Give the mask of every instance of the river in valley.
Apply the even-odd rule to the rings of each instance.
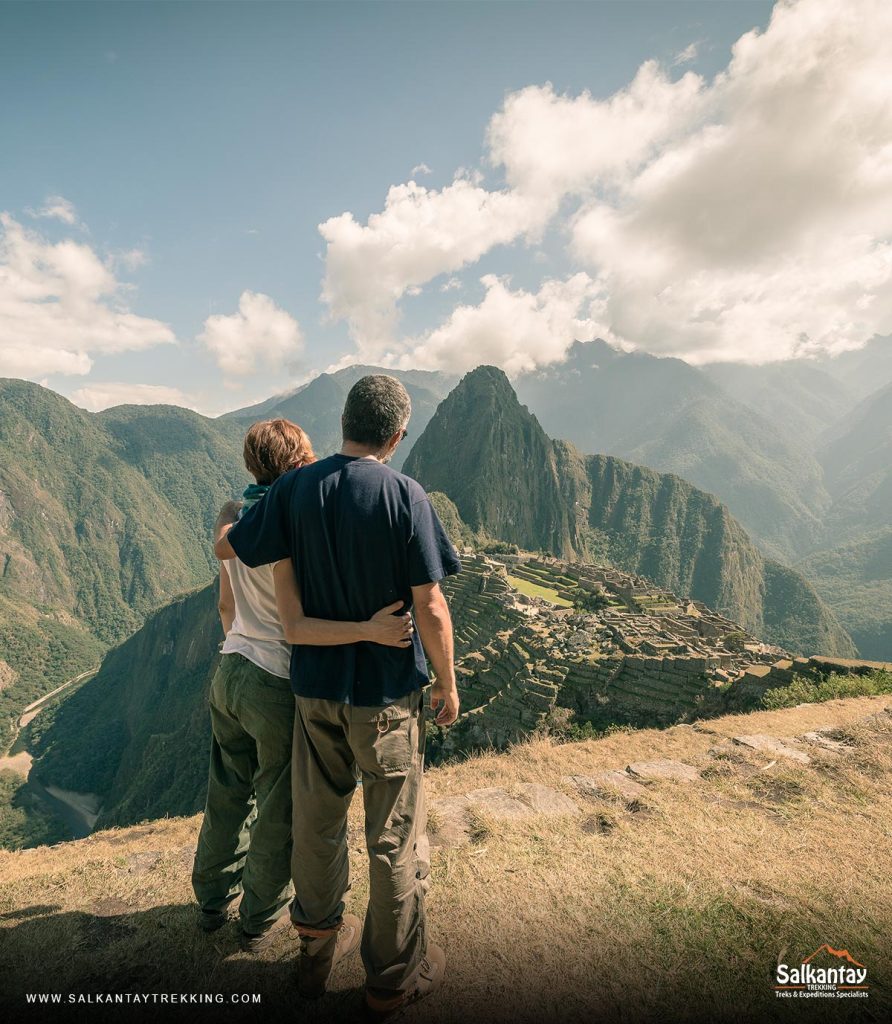
[[[27,781],[27,791],[65,823],[73,838],[83,838],[92,831],[99,813],[101,801],[97,794],[68,791],[52,785],[46,786],[31,778],[32,756],[28,749],[25,729],[36,716],[49,705],[50,701],[61,693],[85,681],[96,673],[96,668],[73,678],[27,706],[20,717],[15,738],[5,755],[0,758],[0,769],[11,770]]]

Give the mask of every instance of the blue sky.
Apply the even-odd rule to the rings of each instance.
[[[474,343],[451,318],[456,305],[514,309],[518,293],[534,296],[549,325],[560,316],[613,331],[622,343],[655,348],[635,332],[635,317],[610,312],[595,248],[583,258],[567,240],[587,216],[575,184],[549,213],[523,211],[515,228],[494,227],[491,240],[448,239],[449,257],[432,263],[427,276],[394,270],[379,283],[393,290],[395,309],[356,312],[363,276],[381,273],[375,249],[353,252],[349,238],[323,239],[319,224],[349,211],[358,226],[385,209],[389,189],[413,179],[427,192],[411,205],[423,219],[430,196],[462,180],[489,204],[493,193],[525,192],[514,134],[504,162],[493,161],[486,130],[510,94],[547,83],[568,102],[590,94],[591,108],[628,88],[646,60],[658,61],[662,77],[648,96],[689,75],[700,77],[687,94],[706,95],[729,62],[733,43],[752,29],[766,30],[773,7],[763,2],[662,3],[76,3],[0,4],[0,138],[0,206],[36,247],[71,240],[89,250],[114,278],[114,289],[90,300],[168,326],[177,341],[155,344],[149,327],[138,351],[119,339],[91,346],[87,323],[79,361],[2,360],[3,344],[12,352],[23,300],[0,338],[0,374],[26,364],[29,376],[95,406],[103,384],[175,388],[202,410],[218,412],[267,395],[357,352],[399,364],[447,365],[446,351]],[[587,201],[629,184],[644,157],[623,164],[624,184],[593,178]],[[582,274],[572,296],[542,297],[542,282]],[[208,333],[206,318],[234,316],[244,291],[267,298],[242,310],[249,320],[218,322]],[[661,125],[653,146],[664,153],[668,140],[693,129]],[[321,294],[327,269],[340,318],[332,322]],[[220,354],[225,345],[238,346],[241,327],[253,359]],[[53,215],[51,196],[65,199],[68,213]]]

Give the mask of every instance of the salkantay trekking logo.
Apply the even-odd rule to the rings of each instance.
[[[794,966],[781,962],[782,954],[776,967],[774,989],[778,998],[864,998],[868,997],[867,968],[853,957],[846,949],[836,949],[825,943],[798,965]]]

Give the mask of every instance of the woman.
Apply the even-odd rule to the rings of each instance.
[[[219,610],[225,634],[220,664],[211,684],[209,696],[212,731],[208,794],[192,875],[193,888],[201,908],[200,927],[213,932],[227,921],[229,905],[240,896],[241,949],[257,952],[271,942],[277,929],[289,923],[287,908],[291,895],[291,796],[290,769],[294,705],[289,679],[290,643],[331,645],[367,641],[400,648],[411,644],[411,617],[394,615],[400,602],[383,609],[366,622],[333,622],[302,617],[295,605],[296,587],[283,588],[280,581],[294,575],[290,563],[278,571],[287,619],[280,621],[276,593],[276,570],[272,565],[251,569],[235,559],[221,564]],[[281,418],[253,424],[244,440],[244,461],[255,482],[244,491],[242,503],[228,502],[217,521],[216,541],[249,506],[260,500],[279,476],[316,460],[310,441],[301,427]],[[354,936],[345,932],[341,945],[352,946],[360,940],[358,919]],[[289,636],[281,624],[289,622]]]

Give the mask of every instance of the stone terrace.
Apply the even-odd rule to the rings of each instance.
[[[695,600],[678,597],[641,577],[617,569],[532,556],[493,556],[465,553],[462,574],[442,581],[455,623],[457,665],[463,712],[436,752],[445,755],[484,746],[502,747],[552,721],[663,726],[689,716],[701,705],[732,707],[768,688],[790,682],[794,673],[815,675],[829,671],[867,671],[867,663],[828,664],[824,658],[795,658],[780,648],[760,641],[739,625]],[[588,610],[562,606],[560,602],[579,602],[582,597]],[[544,592],[548,597],[528,596],[520,588]]]

